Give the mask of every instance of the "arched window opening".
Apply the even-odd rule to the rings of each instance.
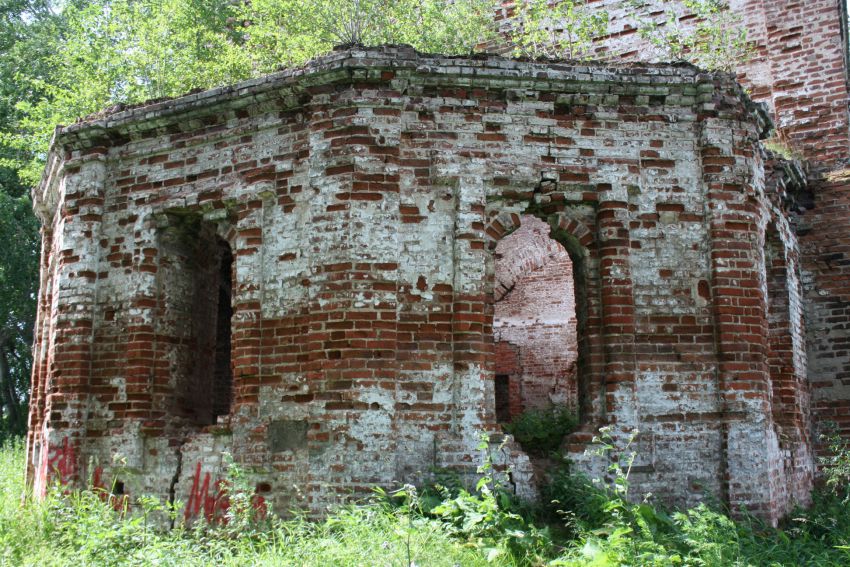
[[[566,405],[576,410],[578,406],[578,382],[577,377],[578,355],[577,321],[573,264],[565,248],[549,236],[550,228],[546,222],[529,215],[523,215],[520,227],[497,243],[496,250],[493,330],[496,356],[495,366],[496,420],[502,424],[529,409],[543,409],[556,405]]]

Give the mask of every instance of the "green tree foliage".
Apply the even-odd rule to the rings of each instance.
[[[0,240],[3,244],[3,251],[0,261],[0,403],[2,410],[0,417],[0,439],[7,434],[19,434],[24,432],[26,427],[26,406],[31,368],[30,352],[35,315],[35,303],[38,261],[38,224],[32,213],[29,199],[25,197],[14,197],[0,190]]]
[[[15,143],[10,134],[17,126],[23,115],[17,105],[23,101],[36,99],[43,95],[36,86],[45,82],[52,74],[47,59],[56,46],[56,39],[61,33],[61,19],[54,14],[47,0],[0,0],[0,186],[3,192],[18,197],[28,192],[29,185],[22,180],[18,174],[21,164],[27,161],[26,149]],[[19,81],[25,75],[31,80]]]
[[[26,182],[32,184],[38,180],[55,125],[65,124],[115,104],[132,104],[151,99],[176,96],[196,88],[208,88],[271,72],[283,66],[295,66],[331,50],[335,44],[406,43],[426,52],[468,53],[490,33],[490,3],[484,0],[357,0],[305,2],[301,0],[253,0],[249,2],[226,0],[76,0],[61,11],[62,28],[52,40],[54,47],[44,58],[51,73],[29,73],[24,65],[14,78],[36,94],[16,101],[19,118],[11,127],[7,126],[1,142],[19,157],[6,163],[18,169]]]
[[[61,16],[61,27],[52,39],[55,48],[43,56],[50,73],[30,74],[25,67],[19,70],[16,80],[34,92],[35,96],[22,99],[16,103],[21,119],[6,133],[5,143],[27,159],[10,165],[18,167],[24,180],[30,184],[36,183],[41,173],[46,152],[56,124],[66,124],[117,103],[129,104],[181,94],[193,89],[233,82],[251,76],[250,64],[240,45],[241,33],[231,25],[238,12],[225,0],[88,0],[64,6]]]
[[[348,45],[409,44],[422,51],[455,54],[471,53],[476,46],[492,34],[492,4],[485,0],[323,0],[307,3],[300,0],[253,0],[240,10],[240,18],[245,26],[245,47],[256,73],[270,72],[281,66],[299,65],[313,57],[329,51],[335,45]]]
[[[32,333],[35,321],[38,266],[38,224],[33,214],[28,195],[29,186],[19,175],[19,164],[29,160],[25,150],[3,138],[0,145],[0,241],[3,247],[0,257],[0,438],[10,434],[22,434],[26,426],[26,407],[31,369],[31,355]],[[47,78],[50,72],[46,59],[59,33],[59,19],[45,0],[0,0],[0,129],[10,130],[16,127],[23,115],[17,105],[22,101],[36,98],[41,95],[32,82],[21,82],[16,79],[23,68],[31,78]]]

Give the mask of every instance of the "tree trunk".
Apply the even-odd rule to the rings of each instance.
[[[14,394],[14,386],[8,361],[8,355],[9,339],[2,336],[2,342],[0,342],[0,390],[5,403],[9,409],[9,433],[20,433],[20,413],[17,400]]]

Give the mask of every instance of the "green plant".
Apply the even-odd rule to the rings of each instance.
[[[483,433],[478,449],[482,452],[482,463],[477,472],[482,475],[477,483],[474,494],[462,489],[455,496],[447,490],[443,491],[444,500],[431,510],[431,514],[442,521],[447,532],[474,545],[486,553],[488,561],[504,556],[521,563],[535,563],[543,558],[548,551],[549,539],[546,534],[527,521],[515,511],[511,496],[502,487],[506,484],[496,477],[492,464],[492,453],[488,436]]]
[[[671,61],[687,61],[701,67],[712,70],[732,71],[749,60],[754,55],[754,48],[747,38],[747,32],[741,17],[730,9],[727,0],[683,0],[679,3],[667,3],[660,19],[656,14],[656,4],[650,0],[627,0],[626,4],[635,23],[640,37],[648,41],[660,59]],[[686,13],[694,15],[696,21],[683,23],[683,17]]]
[[[262,532],[265,526],[266,514],[265,507],[260,505],[252,485],[245,470],[235,461],[230,453],[225,452],[223,456],[227,471],[226,479],[220,483],[223,498],[227,504],[222,524],[222,529],[232,534],[257,534]]]
[[[568,520],[576,520],[581,545],[573,545],[565,557],[555,561],[552,565],[572,565],[578,559],[594,565],[618,565],[622,564],[665,565],[681,563],[681,556],[672,541],[666,535],[672,531],[673,521],[667,514],[644,502],[635,504],[629,501],[629,477],[637,454],[631,448],[638,434],[636,429],[627,434],[624,444],[615,440],[610,427],[603,427],[593,439],[594,445],[587,450],[589,454],[607,460],[608,479],[594,479],[589,486],[582,477],[575,478],[572,484],[583,495],[573,499],[581,506],[588,502],[591,506],[589,511],[574,508],[561,510]]]
[[[598,435],[595,435],[592,439],[593,446],[587,450],[589,454],[609,461],[607,469],[612,481],[610,487],[616,497],[624,501],[628,498],[630,485],[629,478],[637,453],[629,450],[640,433],[636,428],[629,432],[623,447],[618,448],[618,444],[612,435],[612,427],[606,426],[599,429]],[[596,482],[603,482],[599,478]]]
[[[464,545],[446,533],[442,521],[419,513],[415,504],[403,511],[393,512],[378,504],[351,505],[335,510],[323,521],[310,521],[302,515],[286,520],[270,518],[240,531],[233,524],[195,522],[190,529],[180,523],[173,529],[164,529],[162,523],[146,522],[145,517],[160,513],[162,505],[153,497],[138,498],[125,515],[117,511],[102,496],[102,491],[76,490],[56,487],[41,501],[26,496],[22,503],[24,453],[22,443],[16,442],[0,447],[0,565],[55,566],[120,566],[124,565],[209,566],[273,565],[279,566],[372,565],[482,566],[511,564],[507,557],[489,563],[479,548]],[[235,476],[244,475],[240,490],[245,492],[247,474],[240,471]]]
[[[572,535],[578,534],[583,530],[593,530],[601,527],[608,518],[606,507],[609,500],[609,494],[584,474],[571,471],[568,466],[562,465],[550,474],[548,482],[541,488],[541,501],[544,513],[550,522],[563,521]]]
[[[839,435],[834,424],[828,424],[826,433],[820,436],[821,442],[826,445],[827,454],[818,459],[827,488],[845,503],[850,503],[850,443]]]
[[[586,0],[562,0],[553,4],[548,0],[523,0],[517,4],[515,18],[516,31],[511,35],[514,46],[514,54],[518,56],[578,59],[587,59],[591,54],[594,40],[606,33],[609,19],[607,11],[588,6]]]
[[[545,409],[532,409],[519,414],[511,423],[504,425],[504,430],[513,436],[527,452],[537,455],[544,455],[558,449],[564,437],[575,429],[578,424],[578,419],[575,413],[567,406],[555,405]]]
[[[772,137],[762,142],[765,148],[782,158],[788,160],[802,160],[802,155],[797,152],[786,142],[776,137]]]
[[[612,484],[611,478],[594,483],[580,477],[562,481],[560,509],[587,515],[569,530],[543,529],[499,487],[503,485],[488,456],[493,452],[485,442],[479,490],[447,492],[437,514],[423,503],[423,492],[408,485],[394,492],[379,491],[380,501],[345,506],[329,513],[322,521],[310,521],[302,514],[288,520],[270,518],[238,531],[228,524],[196,522],[190,529],[181,524],[170,530],[144,520],[144,514],[162,513],[155,498],[137,500],[125,515],[116,510],[95,491],[71,491],[57,487],[43,500],[33,500],[26,492],[21,472],[24,461],[23,444],[17,440],[0,447],[0,565],[77,566],[157,565],[161,566],[256,565],[295,566],[354,565],[503,566],[545,565],[558,566],[680,565],[719,567],[752,565],[836,567],[850,564],[850,506],[830,490],[815,492],[812,508],[797,511],[777,530],[747,516],[735,520],[707,504],[669,514],[645,502],[632,503],[622,497],[628,494],[628,437],[616,443],[612,432],[603,430],[595,450],[620,468],[609,471],[613,477],[627,477],[620,485]],[[247,473],[234,471],[241,492],[248,493]]]

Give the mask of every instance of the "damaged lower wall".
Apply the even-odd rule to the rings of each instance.
[[[217,510],[216,489],[230,454],[254,488],[257,507],[279,515],[300,507],[315,513],[381,486],[422,481],[434,469],[449,468],[472,483],[485,456],[477,449],[481,435],[498,436],[495,401],[497,245],[531,216],[547,224],[551,238],[569,254],[574,284],[576,350],[575,391],[583,427],[566,444],[576,459],[599,426],[608,425],[619,440],[640,429],[636,492],[650,491],[667,501],[691,505],[709,493],[775,521],[793,504],[791,495],[807,495],[810,479],[787,470],[772,408],[764,235],[770,222],[778,226],[785,255],[797,247],[783,214],[769,203],[752,107],[730,78],[682,66],[598,66],[425,56],[403,47],[340,50],[301,69],[94,118],[59,130],[35,205],[44,221],[44,253],[28,446],[28,476],[39,492],[52,480],[83,485],[94,474],[106,484],[119,477],[128,495],[150,494],[185,502],[187,518]],[[176,219],[191,219],[215,256],[219,240],[232,250],[230,341],[232,396],[228,415],[205,409],[197,420],[180,412],[181,385],[208,383],[212,400],[217,371],[188,368],[202,341],[218,340],[214,290],[197,283],[216,263],[175,238]],[[531,496],[534,480],[528,460],[509,440],[500,465],[513,464],[516,491]]]

